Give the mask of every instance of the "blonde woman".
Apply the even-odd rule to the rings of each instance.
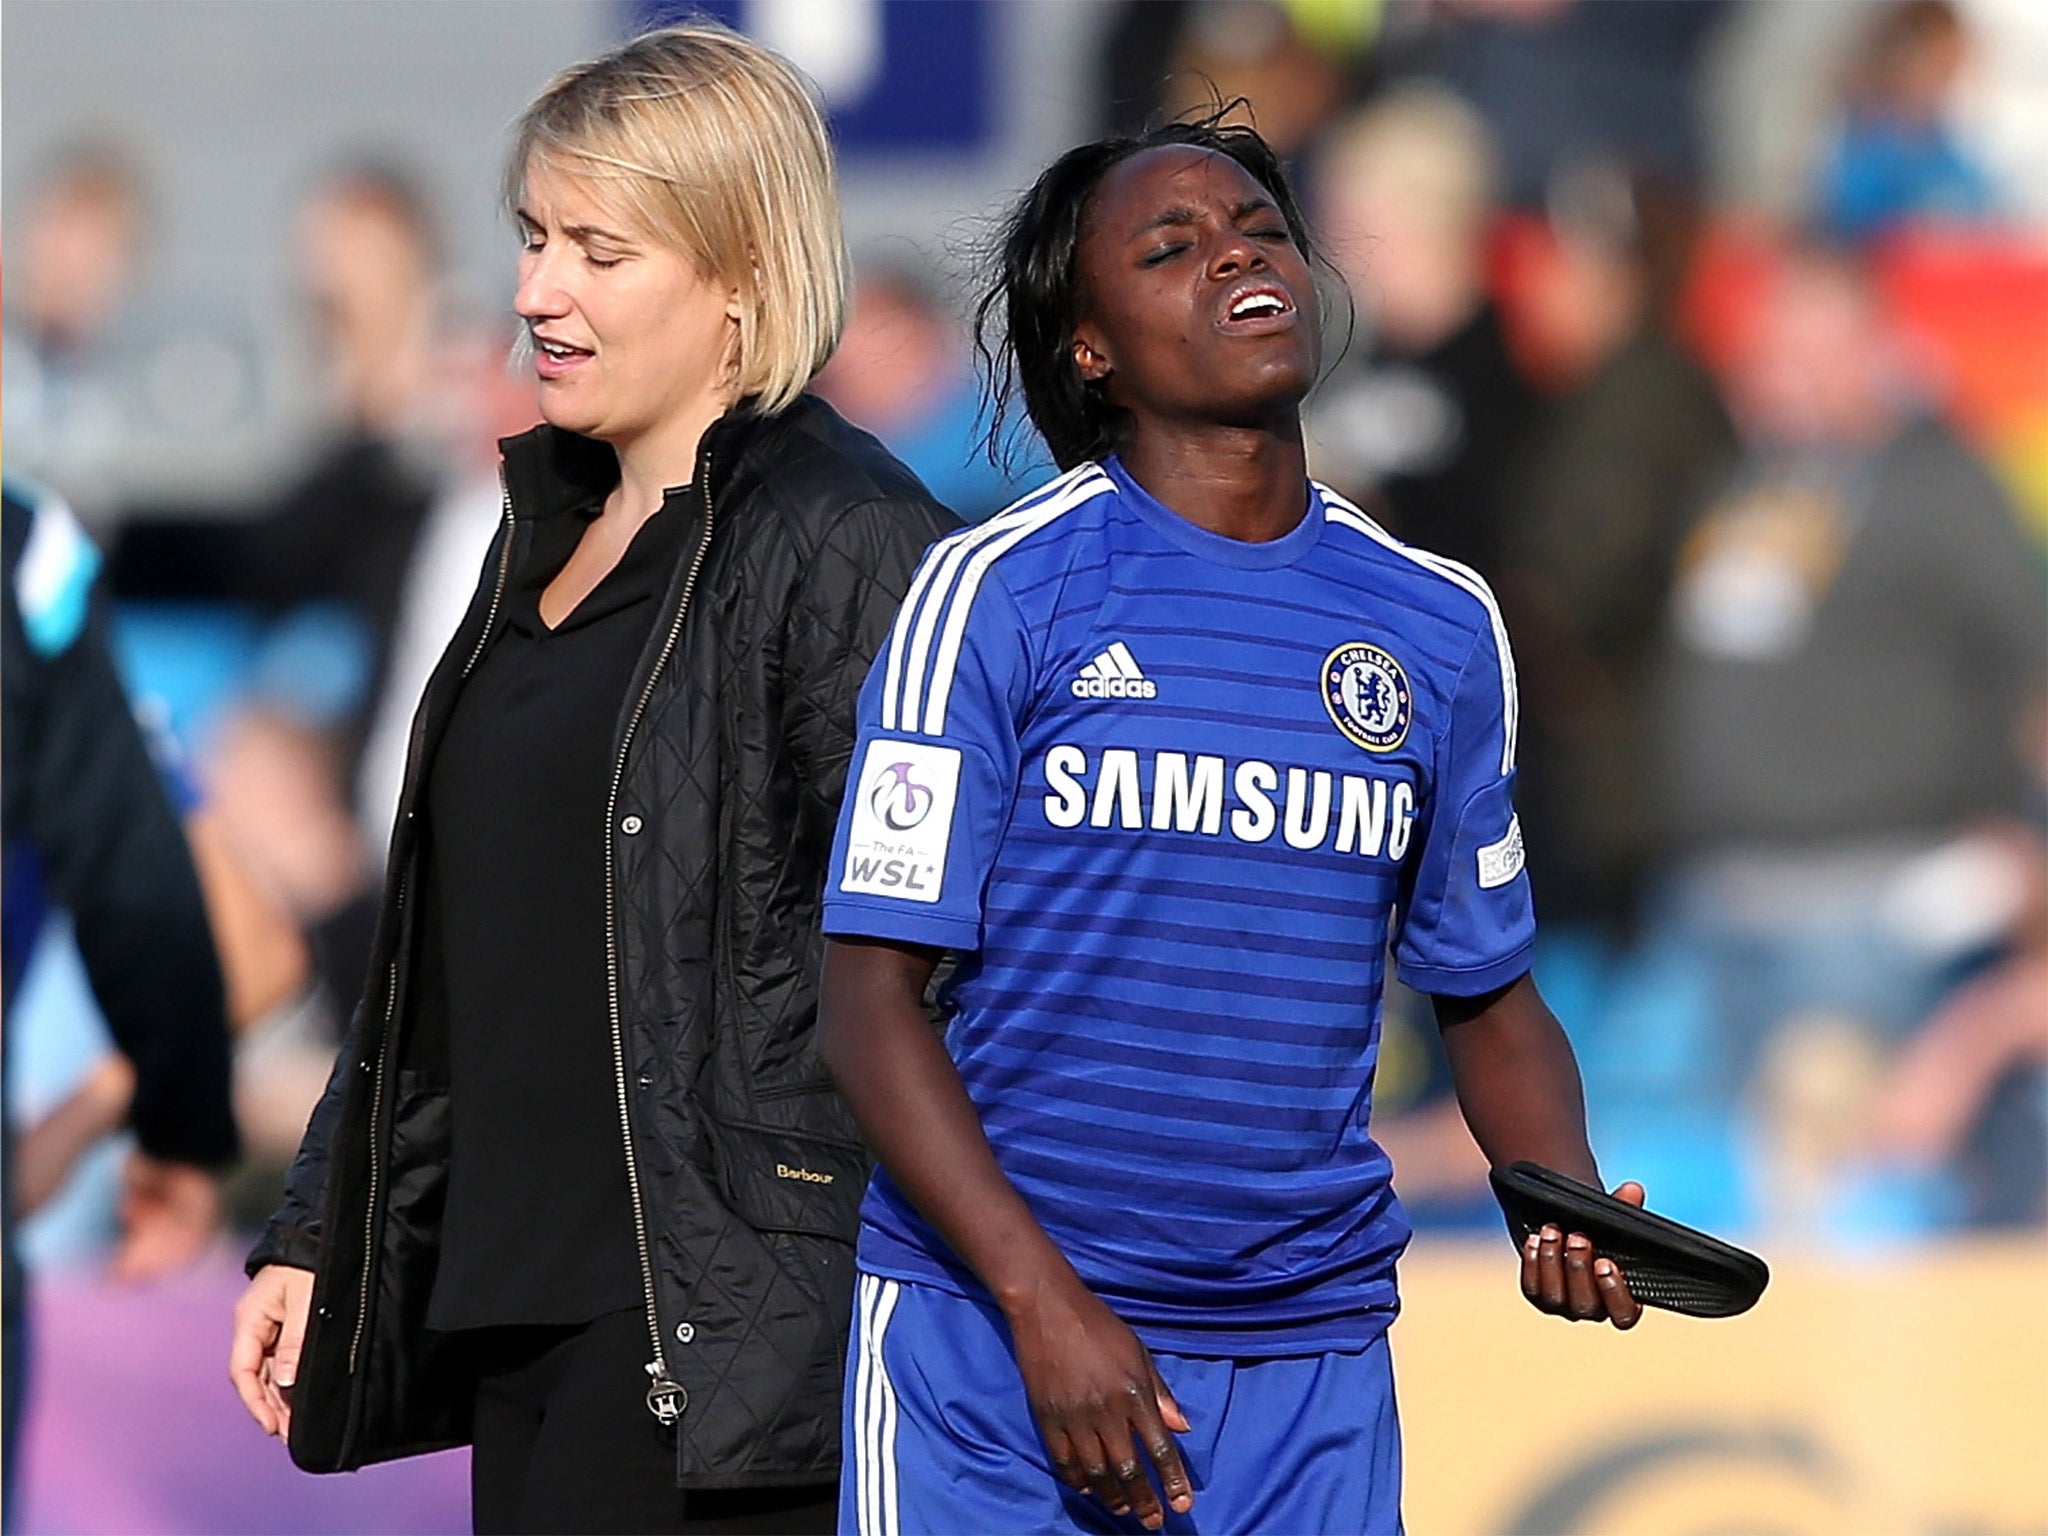
[[[845,265],[829,144],[812,98],[785,62],[731,31],[695,23],[644,35],[555,79],[518,123],[506,189],[523,241],[517,297],[546,424],[505,444],[505,519],[471,608],[423,695],[398,815],[376,957],[364,1000],[238,1305],[231,1372],[249,1412],[307,1468],[326,1471],[471,1442],[477,1530],[830,1530],[863,1151],[814,1046],[820,898],[861,683],[924,547],[953,520],[888,452],[803,391],[841,332]]]

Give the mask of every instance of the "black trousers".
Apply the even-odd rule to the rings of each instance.
[[[685,1492],[674,1485],[675,1453],[672,1432],[661,1427],[645,1407],[643,1362],[648,1354],[644,1315],[636,1308],[570,1327],[503,1327],[470,1331],[477,1369],[472,1465],[473,1525],[479,1536],[519,1533],[744,1533],[748,1536],[830,1536],[836,1527],[837,1485]]]

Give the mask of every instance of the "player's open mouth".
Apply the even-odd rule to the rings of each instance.
[[[1297,309],[1290,295],[1281,287],[1269,281],[1245,286],[1234,290],[1229,296],[1218,324],[1219,329],[1238,334],[1265,334],[1291,328],[1297,319]]]

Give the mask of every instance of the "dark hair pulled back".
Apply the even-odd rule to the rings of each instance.
[[[1254,128],[1221,121],[1244,104],[1234,101],[1196,120],[1160,125],[1141,134],[1106,138],[1071,149],[1046,169],[1001,222],[990,281],[973,311],[976,345],[985,376],[991,459],[1001,460],[1006,429],[1014,425],[1018,400],[1061,470],[1115,452],[1128,414],[1110,403],[1103,388],[1084,380],[1072,357],[1072,340],[1082,311],[1075,259],[1090,199],[1104,176],[1123,160],[1158,146],[1187,146],[1222,153],[1237,162],[1275,199],[1297,247],[1313,262],[1318,257],[1278,157]]]

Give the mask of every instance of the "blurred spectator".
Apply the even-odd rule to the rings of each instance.
[[[124,1236],[116,1271],[134,1277],[159,1274],[195,1256],[212,1234],[220,1208],[213,1172],[236,1156],[222,982],[193,860],[114,670],[96,586],[99,555],[62,502],[9,481],[5,489],[0,644],[4,644],[4,828],[5,974],[0,993],[12,1004],[48,899],[69,912],[93,990],[130,1070],[99,1086],[119,1097],[136,1130],[140,1148],[129,1160],[122,1206]],[[5,1128],[4,1308],[6,1488],[12,1493],[13,1438],[23,1378],[22,1281],[15,1250],[13,1127]]]
[[[1284,159],[1300,154],[1351,92],[1354,76],[1368,62],[1382,19],[1378,5],[1307,0],[1125,0],[1108,28],[1102,51],[1102,132],[1120,135],[1241,97],[1247,101],[1259,131]]]
[[[931,493],[967,522],[980,522],[1009,503],[1021,490],[1014,477],[996,468],[981,449],[979,395],[962,325],[924,274],[903,262],[864,261],[856,279],[846,331],[837,352],[812,386],[851,422],[874,433],[921,478]]]
[[[1558,169],[1574,160],[1622,154],[1666,180],[1692,186],[1699,169],[1698,80],[1702,57],[1728,7],[1723,0],[1630,0],[1627,4],[1574,0],[1448,0],[1431,11],[1438,28],[1432,44],[1407,64],[1411,68],[1428,68],[1473,103],[1498,136],[1505,153],[1503,192],[1509,207],[1539,208]]]
[[[1537,893],[1553,933],[1580,924],[1614,937],[1627,933],[1653,844],[1649,697],[1678,548],[1710,485],[1735,449],[1734,429],[1712,379],[1675,337],[1678,305],[1691,264],[1696,210],[1683,191],[1614,161],[1595,161],[1560,174],[1549,211],[1556,252],[1540,284],[1549,348],[1566,363],[1570,390],[1550,405],[1511,481],[1510,552],[1500,585],[1516,643],[1524,712],[1518,799]]]
[[[4,412],[17,472],[30,468],[59,479],[92,510],[102,510],[113,494],[114,470],[109,460],[120,451],[127,386],[120,375],[134,364],[133,338],[120,333],[143,254],[147,216],[140,169],[123,147],[111,141],[85,140],[62,151],[44,173],[15,226],[20,240],[11,250],[5,337]]]
[[[1492,136],[1471,109],[1438,88],[1411,85],[1394,91],[1334,129],[1320,150],[1312,186],[1317,218],[1355,304],[1357,334],[1307,404],[1306,423],[1312,473],[1386,519],[1400,536],[1492,575],[1499,569],[1507,469],[1533,410],[1534,400],[1509,355],[1499,317],[1485,289],[1486,242],[1494,209],[1497,162]],[[1332,349],[1342,343],[1344,315],[1331,315]]]
[[[1955,1167],[1962,1178],[1965,1220],[1981,1226],[2048,1222],[2048,989],[2048,866],[2036,837],[2009,834],[1981,836],[1965,849],[1981,866],[1980,884],[2004,884],[2013,892],[2009,955],[1949,998],[1892,1063],[1877,1103],[1875,1152],[1923,1168]],[[2040,788],[2048,791],[2048,718],[2035,719],[2035,744],[2043,772]]]
[[[214,482],[245,466],[267,425],[257,404],[257,368],[245,330],[199,303],[144,297],[143,273],[150,242],[152,210],[141,159],[117,138],[87,137],[61,148],[42,171],[13,226],[5,324],[4,410],[12,469],[50,482],[91,521],[101,524],[178,492],[202,463]]]
[[[1830,232],[1845,239],[1867,239],[1907,221],[1981,222],[1994,211],[1992,183],[1958,139],[1949,120],[1956,88],[1968,61],[1970,40],[1962,17],[1950,0],[1896,0],[1875,13],[1852,70],[1847,99],[1821,178],[1819,219]]]
[[[234,845],[315,936],[316,961],[334,997],[356,996],[369,938],[348,915],[375,867],[352,815],[361,754],[383,683],[410,563],[444,475],[450,419],[447,392],[437,389],[442,339],[439,245],[428,203],[404,173],[366,163],[345,169],[316,185],[300,211],[298,234],[303,295],[316,331],[331,419],[329,434],[299,478],[250,533],[245,588],[274,621],[256,662],[249,705],[221,732],[208,773]]]
[[[1740,465],[1686,540],[1677,575],[1663,709],[1661,824],[1682,861],[1674,873],[1672,918],[1711,964],[1720,1038],[1703,1089],[1731,1102],[1768,1052],[1775,1085],[1811,1078],[1783,1059],[1822,1028],[1829,1060],[1840,1059],[1845,1021],[1880,1048],[1905,1038],[1973,955],[1998,942],[2013,920],[2011,883],[1990,878],[1960,838],[1989,824],[2019,825],[2027,802],[2019,724],[2040,701],[2048,668],[2048,619],[2039,554],[2025,539],[1997,482],[1946,427],[1914,408],[1906,356],[1862,266],[1852,257],[1809,247],[1789,253],[1765,295],[1755,333],[1734,371],[1734,402],[1747,449]]]
[[[200,790],[157,700],[140,698],[135,713],[181,818],[220,962],[228,1022],[234,1041],[234,1112],[248,1158],[259,1165],[267,1152],[280,1161],[293,1151],[332,1062],[332,1049],[300,1040],[309,1001],[310,954],[296,921],[239,855],[228,818]],[[41,1195],[51,1195],[93,1143],[126,1123],[134,1074],[117,1054],[109,1054],[84,1074],[71,1095],[22,1136],[22,1191],[33,1181]],[[226,1188],[231,1203],[244,1183],[277,1170],[243,1166]],[[22,1018],[24,1030],[51,1027],[47,1017]],[[23,1199],[22,1215],[41,1202]],[[274,1198],[274,1177],[262,1198]]]
[[[373,689],[397,607],[403,572],[435,484],[439,451],[432,397],[440,305],[438,241],[424,196],[402,173],[385,167],[361,166],[342,171],[315,188],[299,213],[298,256],[304,301],[314,324],[331,424],[326,440],[257,531],[249,575],[253,594],[280,615],[326,604],[362,628],[369,647],[357,687],[319,704],[319,715],[358,711]],[[302,697],[294,701],[304,713],[315,701]]]

